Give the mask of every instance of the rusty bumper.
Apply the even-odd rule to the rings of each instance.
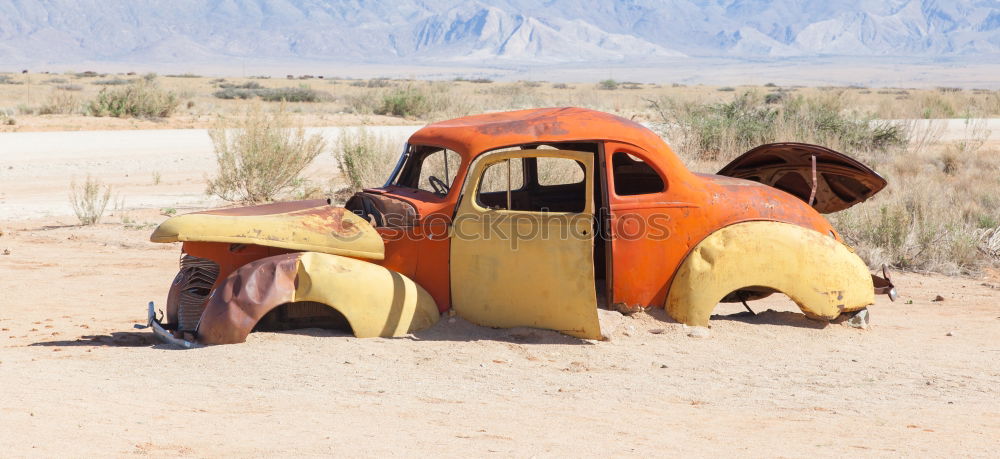
[[[872,278],[874,289],[874,293],[877,295],[883,294],[887,295],[891,301],[895,301],[898,297],[898,292],[891,279],[887,266],[883,264],[882,269],[882,277],[872,274]]]
[[[154,302],[150,301],[148,304],[148,317],[147,326],[138,328],[151,328],[155,336],[163,342],[169,344],[185,348],[189,348],[200,347],[197,343],[174,337],[172,333],[168,331],[156,316],[155,307]]]

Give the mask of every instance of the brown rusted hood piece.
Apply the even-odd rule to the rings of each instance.
[[[816,164],[816,190],[813,206],[819,213],[831,213],[843,210],[866,200],[883,189],[887,184],[884,178],[865,165],[839,152],[817,145],[787,142],[761,145],[743,154],[721,169],[717,174],[755,181],[777,188],[808,202],[813,189],[813,156]]]

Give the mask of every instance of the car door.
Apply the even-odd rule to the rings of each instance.
[[[550,329],[581,338],[600,339],[600,328],[598,322],[593,260],[593,153],[558,150],[521,150],[489,153],[482,156],[472,165],[460,199],[452,229],[450,270],[453,306],[459,315],[476,324],[503,328],[521,326]],[[537,164],[563,161],[580,168],[580,183],[548,186],[538,181]],[[559,210],[549,210],[547,200],[551,198]],[[567,197],[571,190],[577,190],[577,202]]]

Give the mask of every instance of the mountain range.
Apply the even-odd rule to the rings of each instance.
[[[76,62],[210,62],[228,59],[301,59],[362,63],[397,63],[488,66],[502,64],[535,65],[635,61],[661,61],[688,57],[763,58],[803,58],[829,56],[875,56],[978,59],[1000,55],[1000,0],[705,0],[496,0],[491,2],[443,0],[0,0],[0,67],[32,63],[69,64]]]

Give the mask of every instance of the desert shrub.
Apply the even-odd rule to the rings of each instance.
[[[343,129],[333,153],[340,169],[351,191],[356,191],[364,188],[381,186],[386,180],[393,168],[399,155],[398,143],[387,137],[379,135],[363,127],[356,129]]]
[[[146,79],[141,79],[123,87],[110,89],[106,88],[101,90],[97,97],[87,105],[87,113],[99,117],[110,116],[116,117],[157,118],[169,117],[179,104],[179,99],[175,93],[162,89],[153,81]]]
[[[45,81],[46,84],[63,84],[68,83],[68,80],[67,80],[63,78],[52,78],[50,79]]]
[[[264,87],[255,81],[250,81],[243,83],[226,83],[223,80],[219,82],[219,87],[225,89],[243,89],[254,90],[261,89]]]
[[[262,100],[270,102],[318,102],[331,99],[330,94],[304,87],[295,88],[287,87],[286,88],[268,89],[260,89],[255,91]]]
[[[76,78],[91,78],[101,76],[103,77],[106,74],[98,74],[97,72],[91,71],[86,71],[84,72],[79,72],[72,75]]]
[[[652,106],[667,127],[667,136],[679,141],[681,153],[702,160],[710,160],[731,158],[760,144],[781,141],[797,141],[821,144],[832,148],[871,155],[905,145],[908,140],[908,132],[901,124],[878,120],[845,110],[838,95],[782,97],[778,102],[770,104],[755,92],[749,91],[736,96],[731,102],[708,104],[697,102],[678,103],[671,99],[651,100]]]
[[[612,79],[601,80],[597,85],[597,89],[604,90],[615,90],[619,88],[619,83]]]
[[[765,95],[764,100],[765,104],[776,104],[781,102],[785,97],[785,93],[781,92],[773,92]]]
[[[106,208],[111,196],[111,186],[103,184],[100,180],[92,177],[88,175],[83,183],[78,185],[75,180],[71,182],[69,196],[71,205],[77,217],[82,225],[92,225],[98,223]]]
[[[726,86],[724,87],[717,88],[717,91],[722,92],[734,92],[736,88],[732,87]]]
[[[207,181],[207,193],[232,201],[251,203],[272,201],[282,192],[294,186],[300,179],[300,174],[325,148],[325,141],[319,134],[308,136],[300,125],[293,127],[282,105],[277,112],[264,113],[259,105],[253,105],[240,118],[232,121],[223,120],[208,132],[214,147],[218,168],[216,176]]]
[[[74,84],[60,84],[56,86],[56,89],[67,91],[81,91],[83,90],[83,86]]]
[[[621,83],[621,89],[633,90],[637,90],[642,89],[642,85],[641,83],[633,82],[625,82]]]
[[[241,99],[245,100],[257,97],[257,90],[249,89],[225,88],[227,89],[222,89],[213,93],[213,96],[220,99]]]
[[[182,74],[171,74],[165,75],[166,77],[177,78],[201,78],[201,75],[199,75],[191,73],[184,73]]]
[[[352,81],[349,85],[353,87],[372,88],[386,88],[394,85],[392,83],[389,79],[383,78],[374,78],[367,80],[358,80]]]
[[[983,206],[987,193],[995,193],[1000,186],[1000,182],[984,180],[987,190],[979,190],[961,185],[980,173],[962,166],[957,166],[961,171],[948,174],[935,168],[924,168],[908,173],[909,165],[915,158],[901,158],[881,170],[890,182],[890,187],[868,202],[830,216],[831,221],[847,241],[868,264],[874,268],[884,263],[898,269],[934,271],[949,274],[973,274],[988,266],[1000,267],[1000,256],[992,250],[992,237],[1000,228],[990,216],[995,215],[995,205],[988,202]],[[990,173],[995,174],[998,168],[995,164]],[[916,158],[919,162],[928,158]]]
[[[16,119],[12,110],[4,109],[0,109],[0,125],[4,125],[11,126],[16,125]]]
[[[379,103],[374,110],[375,114],[390,115],[408,118],[417,118],[422,117],[430,113],[433,109],[431,96],[423,89],[411,85],[395,88],[383,94]]]
[[[565,83],[556,83],[552,85],[553,90],[554,89],[567,89],[570,87]]]
[[[124,85],[128,84],[133,80],[129,80],[118,78],[112,78],[114,79],[101,80],[97,80],[93,82],[93,84],[100,85],[109,86]]]
[[[926,94],[918,97],[918,105],[922,108],[919,117],[926,119],[945,118],[954,118],[958,111],[950,98],[943,94]]]
[[[13,85],[24,84],[20,81],[16,80],[10,76],[8,75],[0,75],[0,84],[8,84]]]
[[[48,101],[37,109],[37,113],[41,115],[54,114],[72,114],[77,112],[80,105],[78,98],[69,91],[57,90],[50,95]]]

